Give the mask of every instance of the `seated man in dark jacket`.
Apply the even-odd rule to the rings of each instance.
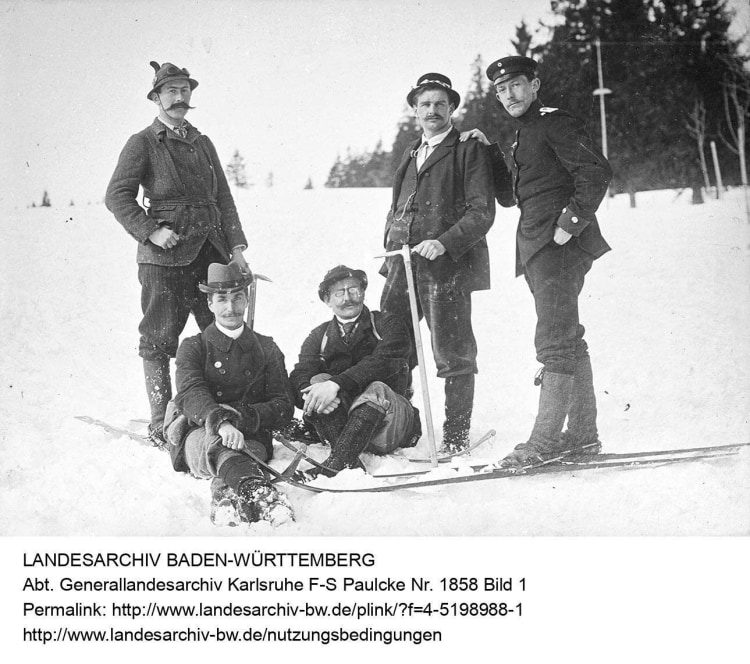
[[[339,265],[328,272],[319,287],[319,297],[333,310],[334,318],[316,327],[303,343],[298,362],[290,376],[298,407],[304,411],[305,420],[313,425],[319,436],[331,445],[331,454],[323,463],[325,475],[332,476],[342,469],[356,466],[360,453],[366,450],[384,455],[399,447],[408,447],[415,444],[421,433],[418,411],[405,396],[409,374],[409,358],[412,346],[409,329],[399,317],[368,310],[363,303],[368,281],[365,272]]]
[[[246,451],[265,462],[271,458],[273,451],[271,429],[286,426],[294,411],[283,355],[271,338],[256,333],[244,325],[244,314],[248,304],[247,286],[252,280],[252,275],[245,276],[234,262],[227,265],[215,263],[209,266],[207,283],[198,286],[208,297],[208,306],[216,319],[202,333],[184,340],[177,351],[176,370],[177,393],[167,410],[165,429],[175,470],[190,473],[201,478],[213,478],[211,520],[218,525],[237,525],[238,521],[251,522],[266,520],[276,525],[294,518],[291,506],[269,481],[258,464]]]

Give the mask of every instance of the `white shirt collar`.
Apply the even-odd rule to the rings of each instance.
[[[236,340],[241,336],[244,330],[244,324],[241,326],[233,330],[226,328],[217,322],[215,322],[216,327],[220,332],[229,337]]]
[[[447,136],[453,128],[452,123],[446,131],[442,133],[432,137],[428,139],[423,135],[422,139],[423,143],[427,143],[431,149],[440,144]]]

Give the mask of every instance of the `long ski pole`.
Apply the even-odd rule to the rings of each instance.
[[[407,287],[409,298],[412,323],[420,374],[421,389],[427,427],[429,462],[432,467],[438,467],[437,451],[429,393],[427,382],[427,375],[419,321],[415,284],[412,271],[411,252],[409,246],[404,246],[399,250],[390,251],[375,258],[382,258],[393,256],[399,256],[403,258],[407,281]]]

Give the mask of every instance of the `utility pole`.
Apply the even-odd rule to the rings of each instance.
[[[597,54],[598,84],[599,87],[592,92],[593,96],[599,96],[602,152],[607,159],[608,157],[608,149],[606,125],[605,95],[612,93],[611,89],[605,88],[603,81],[603,76],[601,50],[601,42],[598,36],[595,42]],[[609,197],[605,195],[608,205],[609,201]]]
[[[603,82],[603,77],[601,51],[601,42],[598,37],[595,43],[597,51],[598,85],[600,86],[592,92],[594,96],[599,96],[600,106],[601,133],[602,143],[602,152],[604,156],[608,158],[608,150],[606,126],[605,99],[605,95],[612,93],[611,89],[605,88]]]

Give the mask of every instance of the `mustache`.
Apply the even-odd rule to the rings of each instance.
[[[187,103],[183,102],[177,102],[169,107],[167,110],[180,109],[180,108],[188,110],[192,110],[196,107],[189,106]]]

